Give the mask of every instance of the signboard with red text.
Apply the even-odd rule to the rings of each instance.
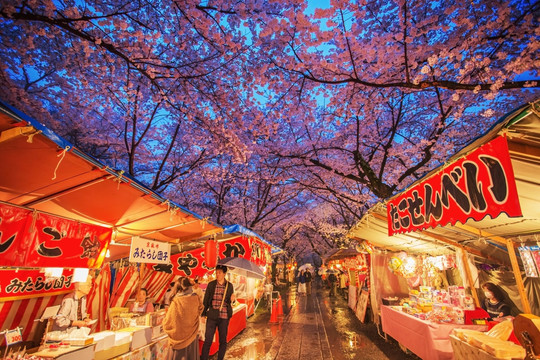
[[[242,257],[260,266],[266,265],[271,250],[270,246],[256,238],[250,238],[242,236],[229,240],[223,242],[219,242],[218,256],[220,259],[228,257]],[[162,271],[188,277],[203,276],[208,272],[215,269],[207,266],[204,257],[204,247],[190,251],[177,254],[171,256],[171,264],[165,265],[160,264],[152,266],[155,271]]]
[[[72,291],[74,288],[72,281],[73,275],[73,270],[69,269],[64,269],[60,278],[54,279],[47,279],[44,273],[38,269],[5,269],[0,271],[0,302],[28,298],[44,296],[49,296]]]
[[[494,218],[504,212],[510,217],[517,217],[522,215],[506,138],[501,136],[485,144],[469,154],[449,165],[433,176],[411,188],[398,197],[389,201],[387,205],[388,231],[390,235],[431,228],[441,225],[454,224],[458,222],[465,223],[468,219],[481,220],[488,215]]]
[[[80,222],[3,203],[0,203],[0,266],[15,267],[62,267],[85,268],[99,268],[103,261],[111,238],[112,230],[104,227]]]

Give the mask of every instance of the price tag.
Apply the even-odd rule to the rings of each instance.
[[[6,331],[5,335],[7,346],[9,346],[11,345],[22,341],[22,336],[20,328],[19,328],[11,330],[7,331]]]

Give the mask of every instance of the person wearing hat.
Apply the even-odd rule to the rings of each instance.
[[[91,323],[89,315],[87,312],[87,296],[90,292],[92,288],[92,278],[88,276],[86,282],[79,282],[75,283],[75,290],[64,297],[58,313],[55,318],[52,328],[53,331],[64,331],[72,328],[89,327]]]
[[[202,313],[202,317],[206,317],[206,324],[205,339],[201,355],[201,360],[208,360],[209,353],[216,329],[216,327],[219,333],[219,341],[218,360],[223,360],[226,352],[227,344],[227,336],[229,321],[232,316],[232,303],[236,300],[233,285],[224,278],[227,271],[227,266],[218,264],[216,267],[216,280],[211,281],[207,286],[203,302],[204,308]]]

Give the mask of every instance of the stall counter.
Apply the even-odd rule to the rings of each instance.
[[[383,331],[411,351],[421,358],[426,360],[437,359],[454,359],[450,336],[451,331],[456,328],[461,328],[482,331],[487,331],[487,326],[481,325],[440,324],[414,317],[390,306],[383,305],[381,308],[381,318]]]
[[[233,314],[230,320],[227,335],[227,342],[228,342],[235,337],[246,328],[247,318],[247,305],[239,303],[236,307],[233,308]],[[218,333],[216,330],[214,337],[210,350],[210,355],[214,354],[218,351],[219,347],[219,342]],[[202,347],[204,343],[204,337],[199,342],[199,349],[202,353]],[[201,319],[201,327],[205,327],[205,323],[206,319]]]

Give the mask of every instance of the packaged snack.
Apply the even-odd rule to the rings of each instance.
[[[466,310],[475,310],[474,300],[473,300],[472,296],[465,296],[463,299],[464,304],[463,307]]]

